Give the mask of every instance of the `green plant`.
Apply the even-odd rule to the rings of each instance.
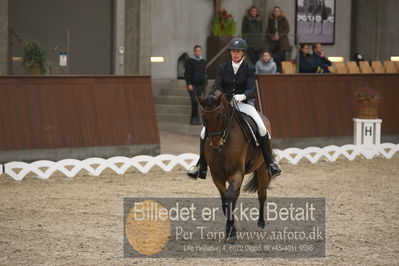
[[[49,69],[49,67],[47,59],[47,54],[44,48],[36,41],[32,41],[28,42],[24,42],[22,46],[24,50],[23,61],[24,66],[33,74],[43,74],[41,75],[48,73]]]
[[[211,26],[212,35],[215,36],[228,36],[232,37],[235,36],[236,32],[236,23],[233,18],[231,14],[230,14],[225,10],[223,9],[222,11],[218,12],[218,14],[212,19]]]

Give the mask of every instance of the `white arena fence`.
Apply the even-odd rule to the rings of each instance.
[[[162,154],[154,157],[145,155],[136,156],[131,158],[121,156],[113,157],[108,159],[98,158],[91,158],[83,160],[67,159],[61,160],[56,162],[47,160],[42,160],[30,163],[13,161],[0,166],[0,174],[5,173],[15,180],[21,181],[27,174],[31,173],[35,174],[38,178],[47,179],[54,173],[58,171],[68,177],[74,177],[82,170],[86,170],[90,175],[99,176],[106,168],[111,169],[118,174],[123,174],[131,167],[135,168],[142,173],[148,173],[155,165],[167,172],[171,171],[176,166],[180,166],[187,169],[197,162],[199,155],[191,153],[186,153],[178,155]],[[366,159],[371,159],[375,157],[383,157],[389,159],[396,153],[399,152],[399,144],[386,143],[377,145],[359,145],[327,146],[322,148],[316,147],[309,147],[304,149],[294,148],[290,148],[283,150],[274,149],[278,163],[284,159],[292,164],[296,164],[303,160],[307,160],[311,163],[315,163],[319,161],[325,161],[334,162],[341,156],[351,161],[360,156]]]

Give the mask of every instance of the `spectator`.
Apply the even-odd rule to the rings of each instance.
[[[247,53],[250,60],[253,65],[256,63],[259,58],[264,45],[263,42],[263,25],[261,16],[258,13],[256,6],[251,6],[248,10],[246,15],[243,20],[242,31],[242,36],[246,41],[248,45],[248,49]]]
[[[301,44],[300,46],[299,71],[301,73],[323,73],[323,69],[316,63],[314,58],[313,57],[310,53],[310,48],[308,44]]]
[[[277,70],[277,68],[276,64],[271,56],[269,52],[264,52],[262,57],[256,64],[256,74],[276,74]]]
[[[322,68],[324,73],[330,73],[328,67],[332,65],[331,61],[330,61],[325,57],[324,52],[320,43],[316,43],[312,45],[313,53],[313,57],[316,64]]]
[[[189,95],[190,95],[192,108],[191,115],[190,124],[194,125],[198,125],[202,124],[199,118],[197,96],[203,95],[205,93],[206,79],[205,66],[206,68],[206,61],[202,57],[202,48],[199,44],[194,47],[194,55],[188,58],[185,63],[185,78]]]
[[[269,43],[269,50],[274,58],[277,64],[279,72],[281,72],[281,62],[287,60],[286,56],[287,51],[291,51],[292,48],[289,43],[288,34],[290,30],[289,23],[285,16],[282,13],[280,7],[275,6],[272,13],[269,17],[266,31],[266,35],[268,39]]]

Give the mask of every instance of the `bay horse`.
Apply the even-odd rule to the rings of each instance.
[[[244,175],[253,173],[252,179],[244,186],[244,191],[258,193],[259,207],[259,216],[257,224],[259,228],[264,229],[265,225],[264,214],[264,205],[266,200],[267,194],[266,190],[271,180],[260,148],[255,146],[253,142],[249,142],[248,138],[240,125],[237,112],[220,91],[217,91],[216,96],[210,95],[206,97],[201,96],[197,97],[201,108],[203,121],[207,131],[204,152],[205,159],[210,169],[212,179],[220,194],[223,212],[226,217],[226,241],[234,241],[236,238],[236,229],[234,225],[234,219],[233,212],[243,183]],[[270,124],[267,118],[261,114],[261,116],[270,134]],[[270,154],[272,154],[271,141],[269,147]],[[226,182],[228,185],[226,189]]]

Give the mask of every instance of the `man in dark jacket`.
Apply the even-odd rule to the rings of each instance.
[[[242,27],[242,37],[246,40],[248,47],[247,53],[250,60],[254,66],[259,59],[261,52],[264,46],[263,27],[263,23],[261,17],[258,13],[256,6],[251,6],[248,11],[246,16],[244,17]]]
[[[206,65],[206,61],[202,57],[202,48],[199,44],[194,47],[194,55],[188,58],[185,64],[185,78],[189,95],[190,95],[192,108],[191,115],[190,123],[193,125],[198,125],[202,124],[199,118],[197,96],[203,95],[205,91],[206,81],[206,75],[205,71]]]
[[[310,48],[308,44],[301,44],[300,46],[299,65],[299,72],[302,73],[323,73],[323,69],[319,66],[318,65],[313,57],[310,53]]]
[[[313,58],[316,64],[322,68],[323,69],[323,73],[330,73],[328,67],[332,65],[332,62],[330,61],[325,57],[324,52],[320,43],[316,43],[312,45],[313,53]]]

